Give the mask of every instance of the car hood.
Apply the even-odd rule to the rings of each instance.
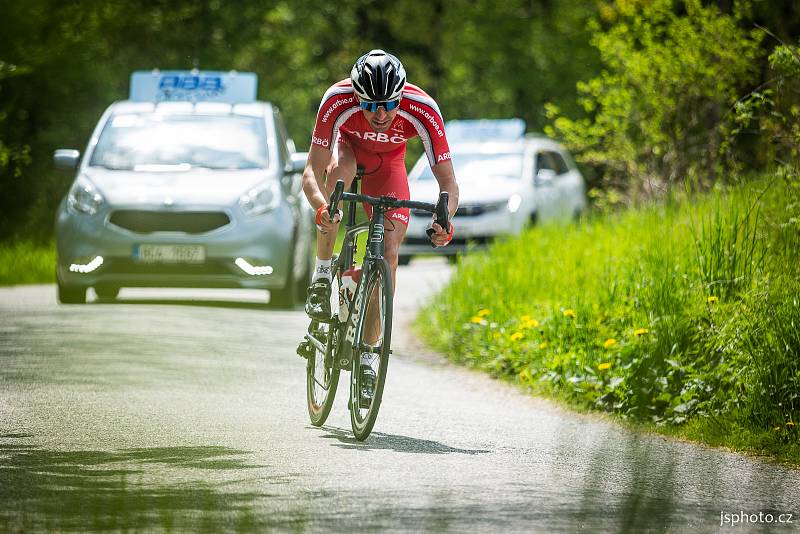
[[[150,204],[191,205],[206,204],[227,205],[237,202],[240,196],[254,186],[264,183],[272,175],[263,169],[227,171],[200,169],[178,172],[148,172],[98,169],[86,169],[83,174],[90,179],[111,205]]]
[[[459,192],[459,204],[464,205],[487,204],[506,201],[511,195],[519,193],[523,190],[523,180],[519,178],[510,178],[496,177],[476,179],[463,179],[458,176]],[[439,186],[437,180],[422,180],[410,182],[411,199],[428,202],[436,202],[439,194]]]

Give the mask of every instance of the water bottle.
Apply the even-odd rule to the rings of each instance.
[[[342,274],[339,292],[339,320],[342,322],[348,321],[350,304],[354,297],[356,289],[361,277],[361,270],[353,267],[351,267]]]

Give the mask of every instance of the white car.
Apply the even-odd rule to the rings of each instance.
[[[586,207],[585,181],[566,149],[552,139],[536,134],[525,134],[525,122],[519,119],[499,120],[449,121],[446,127],[454,167],[460,190],[459,208],[453,220],[455,231],[453,242],[449,246],[433,249],[426,234],[431,218],[429,213],[412,211],[406,238],[400,250],[400,264],[407,264],[413,255],[433,252],[453,256],[471,246],[484,246],[497,236],[517,234],[528,224],[576,218]],[[438,184],[430,168],[427,158],[423,155],[409,174],[410,195],[413,200],[435,202],[439,192]]]
[[[82,158],[77,150],[56,150],[56,165],[77,171],[75,181],[58,208],[56,223],[58,299],[63,303],[85,303],[87,288],[92,287],[101,299],[115,299],[121,287],[206,287],[268,289],[272,305],[289,308],[304,297],[312,267],[314,239],[313,213],[302,191],[301,174],[307,155],[295,153],[277,108],[268,103],[256,101],[256,81],[254,73],[150,71],[133,73],[130,100],[111,104],[98,123]]]

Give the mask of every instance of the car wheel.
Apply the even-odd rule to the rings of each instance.
[[[269,304],[272,308],[281,309],[292,309],[296,306],[297,286],[294,274],[294,245],[289,252],[289,261],[287,277],[285,284],[282,288],[277,288],[270,290],[270,299]]]
[[[293,266],[290,266],[287,282],[284,287],[270,290],[270,298],[269,305],[274,308],[279,309],[293,309],[296,303],[296,292],[297,292],[293,274]]]
[[[398,264],[401,265],[406,266],[404,265],[409,265],[410,262],[412,257],[411,255],[406,255],[402,254],[398,256]]]
[[[86,300],[86,288],[75,286],[66,286],[59,282],[58,281],[57,292],[58,301],[63,304],[85,304]]]
[[[105,300],[112,300],[116,299],[119,293],[120,289],[118,286],[100,285],[95,287],[95,292],[100,299]]]
[[[305,273],[295,283],[296,296],[297,302],[303,302],[306,297],[308,289],[311,283],[311,280],[314,267],[313,263],[313,257],[307,261],[307,267]]]

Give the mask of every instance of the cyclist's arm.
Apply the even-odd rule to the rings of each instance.
[[[303,175],[303,189],[310,204],[315,211],[321,206],[327,204],[328,202],[324,180],[326,170],[331,161],[332,153],[329,149],[313,144],[310,148],[307,163]]]
[[[438,182],[440,192],[448,192],[449,196],[448,207],[450,218],[454,216],[458,207],[459,197],[459,190],[451,160],[447,160],[437,164],[432,167],[432,171]]]
[[[440,192],[448,191],[448,205],[449,217],[452,219],[456,212],[458,206],[459,190],[456,180],[454,170],[451,161],[448,160],[437,164],[432,167],[432,171],[438,182],[439,186]],[[431,226],[434,231],[430,238],[434,245],[438,247],[447,245],[450,241],[453,235],[453,228],[451,223],[450,232],[447,232],[438,224],[434,221]]]

